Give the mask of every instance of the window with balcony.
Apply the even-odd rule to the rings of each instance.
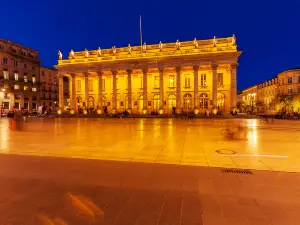
[[[292,94],[292,88],[288,88],[288,94]]]
[[[16,60],[14,60],[14,67],[17,67],[18,65],[18,61]]]
[[[8,59],[7,58],[3,58],[3,64],[7,65],[8,63]]]
[[[76,91],[80,92],[81,90],[81,81],[80,80],[76,80]]]
[[[292,77],[288,77],[288,84],[292,84]]]
[[[207,85],[206,82],[206,74],[201,74],[201,75],[200,79],[201,77],[200,82],[201,87],[202,86],[206,86]]]
[[[160,86],[160,77],[158,76],[154,76],[154,88],[159,88]]]
[[[16,90],[20,89],[19,88],[19,85],[16,85],[15,83],[14,88]]]
[[[185,75],[185,81],[184,86],[187,88],[191,87],[190,86],[190,75]]]
[[[9,75],[8,71],[4,70],[3,73],[4,79],[8,80],[9,79]]]
[[[25,92],[26,91],[28,90],[28,86],[25,85],[24,88]]]
[[[25,82],[29,81],[27,79],[27,75],[24,75],[24,82]]]
[[[218,73],[217,76],[217,85],[223,85],[223,73]]]
[[[18,81],[18,77],[19,79],[18,73],[14,73],[15,82],[16,81]]]
[[[34,86],[32,89],[33,92],[36,92],[37,90],[36,86],[35,88]]]
[[[93,80],[88,80],[88,86],[89,90],[93,90]]]
[[[32,78],[32,82],[35,83],[36,83],[36,77],[34,75]]]
[[[174,75],[170,75],[169,78],[169,87],[175,87],[175,76]]]

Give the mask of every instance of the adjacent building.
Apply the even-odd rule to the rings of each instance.
[[[53,69],[42,67],[39,58],[38,51],[8,40],[0,39],[0,106],[4,111],[25,109],[29,111],[37,110],[39,106],[55,107],[58,103],[58,88],[57,71]]]
[[[251,105],[249,98],[251,99],[251,96],[258,96],[253,99],[259,111],[271,110],[282,111],[293,111],[298,112],[300,108],[300,68],[294,68],[283,71],[276,76],[270,79],[259,84],[253,86],[242,91],[239,97],[240,101],[240,105]]]
[[[39,93],[40,99],[40,104],[43,106],[54,109],[58,106],[58,85],[57,70],[50,68],[45,67],[41,67],[40,70],[40,89]]]
[[[38,105],[39,97],[39,83],[40,63],[39,58],[38,51],[13,42],[8,40],[0,39],[0,102],[4,110],[9,110],[15,107],[17,109],[26,108],[24,109],[32,110],[37,109]]]
[[[64,59],[59,51],[59,58],[57,66],[59,83],[59,101],[61,109],[69,107],[77,111],[80,108],[107,108],[111,113],[127,110],[133,113],[149,113],[157,111],[161,113],[171,113],[174,106],[177,112],[186,111],[203,111],[208,108],[219,108],[222,112],[227,112],[236,107],[237,87],[236,79],[238,59],[241,53],[237,48],[235,36],[223,38],[216,38],[208,40],[199,40],[171,43],[163,43],[139,46],[132,46],[108,49],[88,50],[75,52],[71,49],[68,58]],[[64,92],[64,76],[69,79],[70,97],[66,102]]]

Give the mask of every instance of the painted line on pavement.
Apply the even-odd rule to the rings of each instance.
[[[220,154],[216,154],[212,156],[223,156],[238,157],[260,157],[275,158],[288,158],[288,156],[275,155],[261,154],[224,154],[218,155]]]

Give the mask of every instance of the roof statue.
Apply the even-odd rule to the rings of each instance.
[[[128,54],[131,54],[131,45],[129,43],[127,49],[128,50]]]
[[[214,36],[213,41],[213,47],[216,47],[217,43],[216,36]]]
[[[72,48],[70,52],[70,57],[74,59],[75,58],[75,54]]]
[[[162,51],[163,45],[161,41],[159,43],[159,47],[160,51]]]
[[[116,55],[116,46],[114,46],[113,45],[112,50],[113,55]]]
[[[196,39],[196,37],[195,37],[193,42],[196,49],[197,47],[198,49],[198,43]]]
[[[147,48],[146,42],[145,41],[142,47],[143,52],[146,52]]]
[[[88,58],[89,57],[89,53],[87,49],[85,49],[85,57]]]
[[[58,54],[58,59],[61,60],[62,60],[63,57],[61,51],[59,49]]]
[[[232,39],[232,45],[235,46],[236,44],[236,39],[235,34],[233,34]]]
[[[175,46],[177,51],[178,50],[180,49],[180,43],[178,39],[177,40]]]
[[[99,57],[102,55],[101,50],[100,46],[99,48],[98,46],[97,55]]]

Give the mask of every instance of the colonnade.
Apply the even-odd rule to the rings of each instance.
[[[236,73],[237,64],[230,65],[231,76],[230,99],[230,104],[231,108],[236,108],[237,83],[236,81],[237,71]],[[181,99],[181,78],[180,80],[182,66],[175,67],[176,73],[176,108],[179,112],[182,108]],[[212,74],[212,107],[215,108],[217,107],[217,72],[218,64],[211,64]],[[76,75],[74,74],[70,74],[71,89],[70,92],[70,105],[75,111],[77,110],[76,91],[75,79]],[[165,68],[161,66],[162,67],[158,67],[159,75],[159,80],[160,84],[159,88],[160,104],[159,106],[161,110],[163,109],[164,99],[164,72]],[[142,68],[143,78],[143,109],[146,110],[148,102],[148,94],[147,81],[148,67]],[[117,78],[118,71],[112,69],[111,74],[112,74],[113,86],[112,109],[116,111],[117,105]],[[194,77],[194,95],[195,109],[199,108],[197,98],[199,90],[198,83],[199,75],[198,77],[199,65],[193,65]],[[126,70],[128,78],[128,99],[128,110],[132,109],[132,69]],[[98,105],[101,109],[103,106],[102,100],[103,95],[102,90],[102,81],[103,71],[98,71],[98,86],[97,84],[98,92]],[[63,76],[59,74],[59,104],[60,108],[63,108],[64,101],[63,86]],[[89,101],[89,92],[88,77],[88,73],[84,73],[84,99],[87,105]]]

